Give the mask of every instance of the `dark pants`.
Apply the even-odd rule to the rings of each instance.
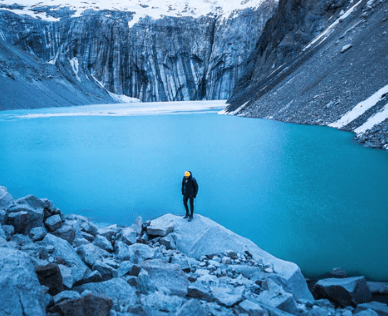
[[[194,208],[194,198],[191,196],[185,196],[183,197],[183,201],[186,211],[187,216],[189,214],[189,210],[188,205],[187,203],[190,198],[190,204],[191,216],[193,216]]]

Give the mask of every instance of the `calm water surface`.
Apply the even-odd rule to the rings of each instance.
[[[79,213],[103,223],[131,224],[138,215],[150,219],[168,212],[179,214],[184,212],[180,190],[184,170],[191,170],[199,183],[199,192],[196,202],[196,212],[209,217],[239,234],[252,240],[261,247],[276,256],[297,263],[305,274],[311,276],[330,271],[333,267],[340,266],[349,272],[358,272],[375,279],[388,280],[388,154],[382,151],[365,148],[353,142],[352,134],[323,127],[303,126],[263,120],[205,114],[128,117],[57,117],[0,121],[0,185],[4,185],[15,198],[30,194],[51,199],[64,213]]]

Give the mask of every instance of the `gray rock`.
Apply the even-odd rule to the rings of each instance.
[[[346,278],[347,276],[347,274],[342,268],[338,267],[336,268],[335,268],[330,272],[330,276],[334,277],[335,278]]]
[[[29,256],[17,250],[3,247],[0,247],[0,265],[1,269],[0,278],[0,315],[33,315],[35,316],[46,315],[45,310],[45,299],[43,290],[40,285],[32,263]]]
[[[122,230],[117,237],[116,241],[121,241],[128,245],[132,245],[136,243],[136,241],[139,236],[135,230],[131,227],[127,227]]]
[[[371,301],[373,302],[359,304],[355,310],[354,313],[356,314],[362,311],[370,309],[377,313],[380,316],[388,316],[388,308],[387,304],[375,301]]]
[[[120,229],[116,224],[115,225],[111,225],[106,227],[100,228],[99,228],[97,233],[102,236],[106,238],[111,241],[112,241],[114,236],[115,236],[119,233]]]
[[[230,307],[237,304],[243,300],[243,296],[244,288],[243,286],[237,287],[236,288],[227,286],[213,286],[209,289],[211,289],[211,293],[215,301],[220,304],[227,307]]]
[[[174,230],[174,224],[172,220],[168,220],[163,217],[161,217],[154,220],[153,219],[148,227],[147,225],[147,234],[153,236],[159,236],[163,237],[166,236]]]
[[[103,259],[104,258],[109,257],[109,253],[101,248],[96,246],[93,244],[88,244],[78,247],[76,251],[80,258],[90,267],[92,267],[96,262],[98,260],[102,261]]]
[[[60,238],[48,233],[45,237],[40,243],[44,246],[53,246],[54,248],[53,252],[53,256],[61,256],[65,260],[66,264],[71,268],[72,274],[74,278],[74,282],[77,282],[83,280],[85,276],[89,274],[90,272],[89,268],[85,264],[80,258],[75,251],[66,240]]]
[[[29,220],[29,213],[25,211],[21,211],[23,212],[17,212],[7,213],[4,220],[4,224],[7,225],[11,225],[15,228],[15,233],[20,234],[28,234],[31,228],[31,226]]]
[[[120,260],[129,260],[134,263],[140,263],[146,260],[156,258],[158,255],[158,250],[154,248],[149,247],[148,245],[142,244],[134,244],[129,246],[120,241],[115,243],[115,249],[116,257]]]
[[[89,315],[98,316],[109,316],[112,308],[113,304],[112,300],[102,295],[96,296],[97,295],[88,294],[76,298],[70,299],[66,299],[61,301],[52,307],[48,310],[52,313],[59,313],[56,315],[73,316],[91,316]]]
[[[374,310],[370,309],[365,309],[367,310],[363,310],[356,313],[353,315],[362,316],[378,316],[378,315]]]
[[[368,281],[367,284],[370,290],[370,291],[373,295],[377,294],[388,295],[388,283],[380,282],[376,282]]]
[[[103,281],[105,281],[113,278],[118,277],[118,272],[112,267],[104,262],[100,260],[96,260],[94,264],[93,265],[92,270],[94,270],[98,271],[101,275]]]
[[[3,238],[1,239],[6,240],[6,235],[3,229],[1,223],[0,225],[0,238]],[[12,225],[11,227],[13,228]]]
[[[186,276],[178,265],[168,264],[160,260],[149,260],[140,264],[141,268],[147,271],[151,280],[155,285],[159,289],[164,287],[171,291],[171,295],[185,296],[187,293],[188,281]]]
[[[89,290],[95,294],[99,295],[103,295],[112,299],[114,304],[113,308],[117,311],[124,311],[130,309],[134,305],[138,304],[139,300],[134,290],[128,283],[123,280],[119,278],[115,278],[110,280],[102,282],[96,283],[89,283],[78,286],[73,289],[81,293],[85,290]]]
[[[2,228],[5,235],[5,239],[8,241],[10,240],[15,232],[15,230],[13,226],[9,225],[3,225]]]
[[[197,300],[191,299],[185,303],[177,310],[176,315],[183,316],[187,316],[198,315],[198,316],[202,315],[206,315],[208,314],[204,306]]]
[[[138,216],[134,223],[129,227],[139,236],[141,235],[142,231],[143,221],[141,216]]]
[[[6,214],[6,211],[1,209],[0,210],[0,225],[3,224]]]
[[[69,244],[73,244],[76,235],[75,231],[72,226],[66,224],[61,226],[60,228],[55,230],[52,234],[67,241]]]
[[[12,197],[8,192],[6,187],[2,186],[0,186],[0,210],[6,210],[14,203],[14,199]],[[0,225],[2,221],[2,220],[0,217]]]
[[[151,280],[147,271],[143,269],[139,273],[137,281],[139,289],[142,294],[147,294],[151,292],[155,292],[157,289],[153,282]]]
[[[269,313],[263,308],[259,305],[249,300],[245,300],[238,305],[238,309],[240,313],[246,313],[251,316],[260,316],[269,315]]]
[[[97,235],[94,240],[93,243],[97,246],[103,249],[104,250],[109,251],[109,252],[113,251],[113,247],[111,243],[107,238],[103,237],[104,236]]]
[[[62,220],[59,214],[48,217],[45,221],[45,224],[49,231],[54,231],[59,228],[62,227]]]
[[[171,261],[169,261],[173,264],[176,264],[180,266],[182,270],[186,272],[190,272],[191,268],[187,258],[184,254],[175,254],[171,257]]]
[[[63,282],[61,273],[60,269],[56,263],[50,263],[44,266],[38,266],[34,269],[38,277],[40,284],[48,287],[50,291],[48,291],[50,295],[56,295],[60,292],[64,290]]]
[[[354,277],[350,278],[338,279],[333,278],[321,280],[316,283],[314,290],[318,297],[326,298],[339,304],[342,306],[355,305],[371,301],[372,296],[368,287],[366,281],[364,277]]]
[[[145,309],[150,311],[155,310],[161,311],[165,311],[169,313],[173,313],[177,311],[182,305],[184,300],[180,297],[172,295],[167,295],[160,292],[156,292],[148,295],[143,295],[141,298],[141,302]]]
[[[77,285],[87,283],[101,282],[102,281],[102,277],[99,271],[92,271],[84,277],[80,282],[77,282]]]
[[[170,234],[160,239],[159,242],[161,245],[165,246],[168,251],[170,249],[175,250],[176,248],[176,244],[174,239],[173,238],[172,234]]]
[[[46,235],[47,234],[47,230],[45,228],[41,227],[35,227],[30,230],[29,237],[34,241],[39,241],[43,239]]]
[[[81,233],[82,237],[88,241],[89,242],[93,242],[95,238],[93,235],[83,231]]]
[[[187,256],[199,259],[203,256],[209,254],[221,254],[229,249],[236,253],[248,251],[256,262],[262,261],[265,264],[269,264],[273,267],[274,273],[268,275],[276,275],[286,291],[293,294],[295,298],[312,300],[313,298],[308,288],[305,280],[300,270],[296,264],[278,259],[274,257],[260,248],[251,241],[234,233],[211,220],[200,215],[196,215],[196,220],[189,223],[181,217],[170,214],[167,214],[157,219],[152,221],[150,225],[157,225],[159,227],[168,227],[173,226],[176,239],[177,250],[183,253]]]
[[[73,286],[74,282],[74,278],[72,274],[72,272],[70,268],[64,265],[60,264],[58,264],[62,277],[63,284],[66,290],[67,289],[71,289]]]
[[[210,288],[206,285],[200,282],[194,282],[188,286],[188,289],[187,296],[198,299],[207,301],[211,301],[212,300],[212,296],[210,290]]]
[[[119,266],[118,270],[117,268],[118,276],[120,277],[124,276],[130,273],[131,272],[134,265],[135,264],[129,261],[123,261]]]
[[[62,301],[62,300],[71,299],[69,300],[80,298],[81,296],[78,292],[74,291],[62,291],[62,292],[58,294],[53,297],[54,303],[56,304]]]
[[[343,46],[341,50],[341,53],[345,53],[346,52],[354,46],[351,44],[347,44]]]
[[[98,227],[93,222],[89,221],[84,221],[80,226],[82,230],[94,236],[96,236],[98,233]]]

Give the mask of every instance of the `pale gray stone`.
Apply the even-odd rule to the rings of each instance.
[[[148,295],[142,295],[141,300],[142,305],[144,306],[146,310],[148,309],[153,310],[166,311],[170,313],[175,313],[182,305],[184,301],[183,298],[173,295],[167,295],[160,292],[155,292]]]
[[[46,315],[45,310],[45,301],[44,292],[39,282],[33,265],[28,255],[25,254],[20,251],[4,247],[0,247],[0,265],[1,269],[0,278],[0,315],[33,315],[35,316]]]
[[[61,272],[63,283],[66,289],[71,289],[73,286],[74,282],[74,278],[72,274],[71,268],[61,264],[58,264],[58,266]]]
[[[52,234],[69,242],[69,244],[73,244],[76,234],[74,229],[72,226],[65,224],[63,226],[58,229],[55,230]]]
[[[12,198],[11,194],[9,194],[6,187],[2,186],[0,186],[0,210],[6,210],[14,203],[14,199]],[[2,220],[0,217],[0,225]]]
[[[185,303],[177,310],[176,315],[183,316],[194,316],[192,315],[203,316],[208,315],[208,314],[204,306],[197,300],[191,299]]]
[[[379,294],[388,295],[388,283],[380,282],[376,282],[368,281],[367,284],[372,294]]]
[[[49,231],[54,231],[62,226],[62,220],[60,215],[57,214],[49,217],[45,220],[45,224]]]
[[[55,304],[58,303],[63,300],[68,299],[74,299],[79,298],[82,296],[76,291],[63,291],[53,297],[53,299]]]
[[[137,282],[141,293],[143,294],[147,294],[151,292],[155,292],[157,289],[153,282],[151,280],[147,271],[143,269],[142,268],[138,276]]]
[[[377,313],[380,316],[388,316],[388,308],[387,304],[375,301],[371,301],[373,302],[359,304],[355,310],[354,312],[355,314],[362,311],[370,309]]]
[[[187,293],[188,281],[186,276],[178,265],[166,263],[160,260],[156,259],[157,260],[149,260],[144,262],[140,264],[141,268],[147,271],[149,275],[151,280],[159,290],[162,287],[164,287],[171,291],[171,294],[174,295],[185,296]]]
[[[182,270],[186,272],[190,272],[191,268],[191,267],[186,256],[183,254],[175,254],[171,257],[171,261],[169,261],[173,264],[176,264],[180,266]]]
[[[98,230],[98,234],[106,238],[111,241],[112,241],[114,236],[115,236],[119,233],[120,229],[118,226],[119,225],[114,224],[116,225],[112,225],[105,227],[99,228]]]
[[[119,234],[116,239],[117,241],[121,241],[128,245],[132,245],[136,243],[136,241],[139,236],[135,230],[131,227],[126,227],[128,228],[124,228]]]
[[[113,247],[111,242],[106,238],[100,235],[97,235],[93,242],[95,245],[103,249],[104,250],[109,251],[109,252],[113,251]]]
[[[173,221],[169,220],[165,220],[165,217],[161,217],[154,220],[153,219],[148,227],[147,225],[147,231],[148,235],[155,236],[160,236],[162,237],[166,236],[174,230],[174,225]]]
[[[134,263],[140,263],[144,261],[149,259],[153,259],[158,257],[158,251],[156,248],[152,248],[147,245],[143,244],[134,244],[129,246],[120,241],[115,243],[115,252],[119,260],[128,260]]]
[[[249,300],[245,300],[238,305],[240,311],[244,312],[251,316],[265,316],[269,315],[267,311],[259,305]]]
[[[92,270],[94,270],[98,271],[101,275],[103,281],[111,279],[117,277],[118,275],[117,270],[112,267],[104,262],[100,260],[96,260],[94,264],[93,265]]]
[[[78,247],[76,251],[79,256],[89,267],[93,266],[96,262],[98,260],[102,261],[103,259],[104,258],[109,257],[109,253],[101,248],[96,246],[93,244],[88,244]]]
[[[35,243],[35,241],[39,241],[43,239],[46,235],[47,234],[47,230],[43,227],[35,227],[30,230],[29,236]]]
[[[171,250],[169,249],[175,250],[176,248],[176,244],[174,239],[172,235],[173,234],[170,234],[160,239],[159,242],[161,245],[165,246],[167,250]]]
[[[5,235],[5,238],[8,242],[11,239],[15,232],[15,230],[13,226],[9,225],[3,225],[2,228]]]
[[[341,53],[344,53],[353,47],[353,45],[351,44],[347,44],[343,46],[341,50]]]
[[[243,296],[242,295],[244,291],[244,287],[243,286],[237,287],[235,288],[224,285],[222,286],[214,286],[210,287],[211,293],[215,301],[220,304],[227,307],[230,307],[236,304],[237,304],[243,300]]]

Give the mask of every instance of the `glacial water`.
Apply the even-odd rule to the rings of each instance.
[[[366,148],[354,143],[352,134],[324,127],[294,125],[273,121],[206,114],[123,117],[58,117],[0,120],[0,185],[4,185],[15,198],[30,194],[51,199],[63,212],[81,214],[103,223],[131,224],[139,214],[145,219],[152,219],[167,212],[184,214],[180,189],[183,172],[191,169],[199,184],[199,193],[195,203],[195,212],[209,217],[235,232],[252,240],[261,247],[276,256],[297,263],[307,276],[319,275],[339,266],[351,273],[361,273],[373,279],[388,280],[388,152]]]

